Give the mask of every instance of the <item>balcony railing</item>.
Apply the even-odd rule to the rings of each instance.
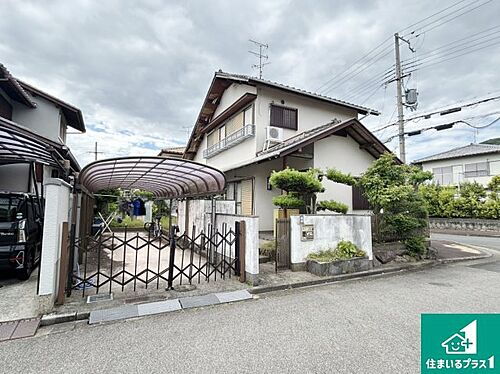
[[[209,147],[203,151],[203,157],[208,159],[240,143],[246,139],[255,135],[255,125],[249,124],[236,131],[229,135],[225,138]]]

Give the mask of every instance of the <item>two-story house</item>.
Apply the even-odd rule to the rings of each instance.
[[[43,91],[13,77],[4,65],[0,64],[0,190],[6,191],[29,192],[34,192],[35,187],[33,181],[38,182],[38,189],[42,189],[44,179],[52,177],[66,178],[70,173],[79,171],[80,167],[66,144],[66,134],[69,127],[81,132],[85,132],[85,126],[82,113],[79,109]]]
[[[215,167],[225,172],[228,182],[226,198],[236,201],[236,214],[259,215],[259,231],[273,231],[273,197],[281,194],[280,190],[273,189],[268,182],[272,171],[289,167],[301,170],[312,168],[324,169],[333,167],[356,176],[364,172],[379,155],[389,151],[358,119],[358,115],[379,115],[377,111],[368,108],[266,80],[242,75],[230,74],[219,71],[214,76],[184,153],[182,157]],[[323,179],[326,192],[318,195],[318,201],[333,199],[347,204],[351,211],[368,209],[358,190]]]
[[[500,145],[492,144],[481,144],[471,144],[442,152],[414,161],[413,163],[421,166],[423,170],[432,172],[434,176],[433,181],[438,184],[446,186],[457,186],[462,183],[467,182],[476,182],[486,187],[494,175],[500,175]]]

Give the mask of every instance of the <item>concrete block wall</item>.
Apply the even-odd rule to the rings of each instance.
[[[429,225],[431,230],[443,230],[450,231],[454,230],[459,231],[468,231],[491,232],[500,232],[500,220],[490,219],[478,219],[456,218],[429,218]]]
[[[291,258],[292,268],[299,269],[305,265],[307,255],[320,250],[334,249],[340,240],[348,240],[352,242],[359,248],[366,252],[369,259],[373,259],[372,247],[371,218],[369,215],[362,215],[350,214],[344,215],[341,214],[337,215],[309,215],[291,216],[290,231]],[[307,241],[301,241],[302,231],[302,225],[314,225],[314,239]]]

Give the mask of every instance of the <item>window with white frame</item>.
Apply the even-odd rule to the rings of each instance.
[[[489,174],[489,164],[486,160],[486,162],[473,163],[469,164],[465,164],[465,178],[471,178],[484,176],[488,176]]]
[[[434,175],[434,180],[437,184],[444,185],[448,185],[453,184],[453,169],[451,166],[449,167],[433,168],[432,171]]]

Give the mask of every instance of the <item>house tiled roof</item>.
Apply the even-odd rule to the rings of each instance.
[[[170,153],[174,153],[183,154],[185,149],[185,146],[181,146],[183,147],[172,147],[164,148],[163,147],[162,152]]]
[[[360,149],[364,149],[374,157],[377,158],[382,154],[386,152],[391,152],[385,145],[362,124],[358,119],[353,118],[341,122],[337,120],[328,123],[303,132],[269,148],[258,153],[255,158],[237,164],[229,165],[221,168],[222,172],[261,162],[272,159],[289,155],[306,146],[334,134],[341,136],[349,136],[359,144]],[[397,163],[402,162],[396,158]]]
[[[36,108],[36,105],[31,99],[27,92],[23,89],[19,83],[16,78],[14,78],[4,65],[0,63],[0,88],[3,88],[9,96],[10,96],[15,100],[24,104],[32,108]]]
[[[363,114],[368,114],[379,115],[381,112],[362,106],[358,105],[334,98],[298,88],[280,83],[260,78],[250,76],[246,75],[229,73],[221,71],[216,72],[216,77],[233,80],[241,80],[247,82],[252,82],[259,83],[281,89],[298,94],[308,96],[312,98],[318,99],[343,106],[349,107],[355,109]]]
[[[415,164],[423,163],[431,161],[443,160],[484,154],[495,153],[500,153],[500,145],[482,144],[471,144],[469,145],[460,147],[436,154],[414,161]]]

